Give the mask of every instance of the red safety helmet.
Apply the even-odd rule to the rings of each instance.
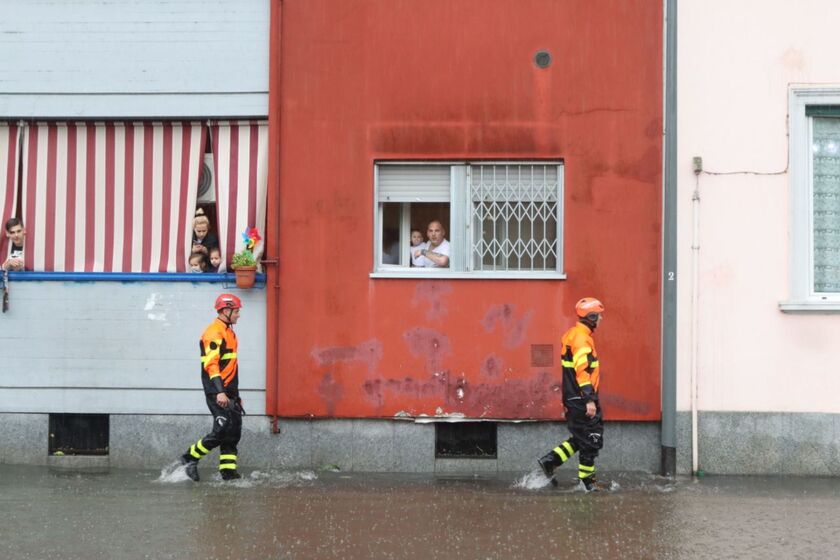
[[[240,298],[232,294],[228,293],[223,293],[218,296],[215,302],[214,308],[218,311],[228,308],[229,309],[237,309],[242,308],[242,304]]]
[[[603,304],[598,299],[590,297],[585,297],[578,301],[575,306],[575,310],[578,316],[582,318],[593,313],[599,314],[604,312],[605,308]]]

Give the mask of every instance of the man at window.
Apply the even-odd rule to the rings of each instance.
[[[2,269],[8,271],[17,271],[24,270],[24,247],[25,231],[21,218],[10,218],[5,224],[5,232],[10,244],[10,248],[9,257],[2,263]]]
[[[427,230],[427,236],[429,241],[421,245],[413,254],[417,266],[437,268],[449,268],[450,246],[449,242],[445,238],[446,232],[439,220],[434,220],[429,223]]]

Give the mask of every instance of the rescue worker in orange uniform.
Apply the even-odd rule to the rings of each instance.
[[[604,306],[598,299],[587,297],[578,301],[575,307],[578,322],[565,333],[561,340],[562,354],[561,361],[563,376],[563,401],[566,411],[567,426],[572,436],[537,461],[547,477],[555,484],[554,471],[579,451],[579,469],[578,476],[588,492],[602,489],[595,479],[595,459],[603,445],[603,419],[598,393],[600,372],[599,361],[592,335],[602,319]]]
[[[242,418],[243,411],[238,389],[238,361],[237,356],[238,342],[232,327],[238,320],[242,306],[241,300],[235,295],[223,293],[215,301],[217,316],[202,334],[200,341],[201,363],[201,377],[208,407],[213,417],[213,429],[189,448],[180,459],[186,466],[186,474],[194,481],[199,481],[198,462],[214,448],[220,447],[219,468],[222,479],[229,480],[241,478],[237,470],[237,446],[241,436]]]

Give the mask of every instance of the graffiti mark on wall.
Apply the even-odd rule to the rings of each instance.
[[[411,301],[412,306],[427,306],[426,317],[429,321],[443,318],[448,312],[446,305],[446,300],[453,290],[452,285],[438,282],[418,282],[414,295]]]
[[[336,380],[331,372],[327,372],[323,377],[319,385],[318,390],[319,395],[326,405],[328,415],[334,416],[336,404],[342,399],[344,392],[343,388]]]
[[[480,372],[483,377],[493,378],[498,376],[502,371],[504,367],[504,363],[502,359],[494,354],[489,354],[482,362],[480,368]]]
[[[483,327],[487,332],[491,332],[495,329],[497,325],[501,325],[503,336],[503,343],[506,348],[515,348],[519,346],[524,342],[531,319],[534,312],[530,310],[517,317],[516,312],[516,306],[509,304],[491,305],[481,323]]]
[[[382,357],[383,352],[382,345],[378,340],[372,339],[356,346],[344,347],[340,347],[314,348],[311,353],[312,357],[315,359],[319,366],[327,366],[343,362],[361,362],[367,365],[370,373],[375,372],[378,364]]]
[[[412,356],[425,358],[427,372],[432,373],[441,371],[444,367],[444,359],[453,354],[449,338],[444,334],[434,329],[423,327],[417,327],[407,331],[402,335]]]
[[[438,415],[431,408],[446,410],[451,414],[461,414],[477,418],[547,418],[551,404],[556,409],[562,398],[561,382],[548,372],[541,372],[528,379],[505,380],[500,383],[471,383],[462,375],[454,375],[449,371],[442,371],[420,380],[411,377],[370,380],[363,383],[365,397],[378,406],[394,401],[404,401],[406,397],[418,400],[431,400],[430,410],[402,410],[403,415],[420,416],[424,414]]]

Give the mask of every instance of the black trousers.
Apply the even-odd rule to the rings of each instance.
[[[206,395],[206,403],[213,417],[213,427],[210,433],[203,437],[201,441],[203,446],[209,451],[220,446],[220,453],[224,455],[229,454],[237,455],[237,446],[241,438],[242,418],[242,409],[238,398],[230,397],[228,408],[222,408],[216,403],[215,395]]]
[[[602,413],[598,405],[595,416],[591,418],[586,416],[586,408],[567,404],[566,410],[567,425],[576,446],[579,451],[580,463],[586,465],[594,465],[594,461],[603,445],[603,435],[604,429]]]

